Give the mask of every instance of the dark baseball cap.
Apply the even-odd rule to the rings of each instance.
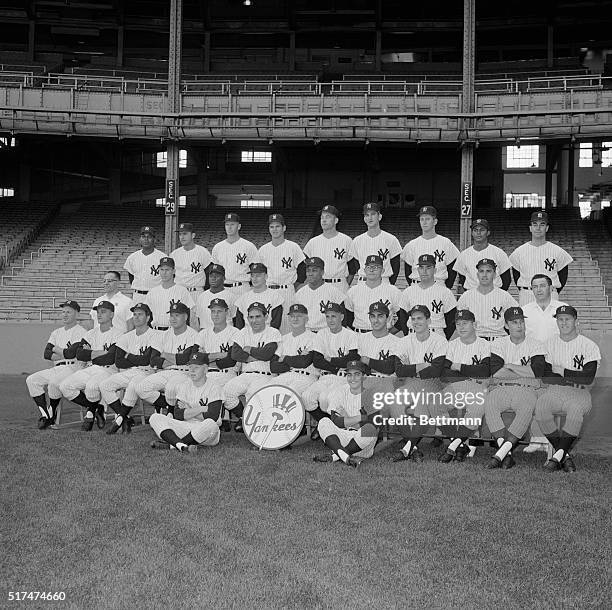
[[[173,313],[178,313],[189,314],[190,312],[190,308],[185,304],[180,301],[179,302],[171,304],[168,313],[172,314]]]
[[[381,204],[376,202],[368,202],[370,203],[366,203],[363,207],[363,213],[365,214],[372,211],[375,212],[380,213],[382,208]]]
[[[135,312],[136,310],[140,310],[144,312],[149,315],[152,315],[152,312],[148,304],[140,302],[136,304],[132,307],[130,309],[131,312]]]
[[[325,313],[332,312],[345,314],[345,310],[342,304],[333,302],[328,302],[325,306]]]
[[[96,306],[92,307],[93,310],[105,309],[109,311],[114,312],[115,311],[115,307],[110,301],[104,300],[99,302]]]
[[[494,260],[488,258],[484,258],[480,260],[479,260],[476,266],[477,270],[478,269],[482,266],[487,265],[491,267],[492,269],[496,270],[497,266],[497,265]]]
[[[147,233],[148,233],[153,236],[155,236],[155,229],[152,227],[148,225],[141,227],[140,233],[141,235]]]
[[[262,263],[252,263],[249,265],[249,269],[248,273],[252,274],[259,273],[267,273],[267,266]]]
[[[276,222],[280,223],[284,226],[286,224],[283,215],[276,213],[269,215],[268,224],[276,223]]]
[[[426,318],[430,318],[431,317],[431,313],[428,307],[424,305],[415,305],[409,310],[408,314],[409,316],[413,314],[413,313],[417,313],[419,312],[424,314]]]
[[[422,206],[419,210],[417,216],[426,215],[430,215],[434,217],[437,217],[437,211],[435,207],[431,206]]]
[[[365,374],[367,371],[367,367],[364,363],[359,360],[352,360],[348,362],[347,361],[346,369],[347,371],[352,370],[356,370],[361,372]]]
[[[292,304],[289,308],[288,315],[294,314],[308,314],[308,311],[306,307],[302,304]]]
[[[382,257],[378,255],[368,255],[365,262],[365,266],[376,265],[383,267],[384,263]]]
[[[81,310],[80,306],[77,301],[72,300],[68,300],[59,304],[57,307],[60,308],[65,307],[69,307],[78,312]]]
[[[320,214],[325,213],[334,214],[338,219],[341,215],[341,213],[335,206],[331,205],[326,205],[320,210]]]
[[[210,267],[209,271],[209,275],[213,273],[216,273],[225,276],[225,270],[223,266],[218,264],[212,264]]]
[[[381,301],[370,303],[368,314],[378,313],[382,313],[388,316],[390,312],[389,308],[386,304]]]
[[[519,319],[523,319],[526,317],[521,307],[511,307],[506,309],[504,313],[504,320],[507,322],[513,320]]]
[[[162,257],[159,263],[159,267],[166,266],[170,267],[175,268],[175,260],[170,257]]]
[[[263,304],[259,302],[254,302],[250,304],[248,308],[247,313],[250,313],[251,310],[256,309],[260,311],[265,315],[267,314],[267,307]]]
[[[210,302],[208,306],[209,310],[216,307],[225,309],[229,309],[229,307],[227,303],[224,299],[220,298],[215,298],[210,301]]]
[[[224,222],[236,222],[240,223],[240,218],[238,214],[234,213],[227,213],[224,218]]]
[[[177,232],[194,232],[193,224],[191,223],[180,223],[178,227]]]
[[[202,352],[196,352],[191,355],[191,356],[188,363],[191,365],[203,365],[208,364],[207,361],[207,354],[206,354]]]
[[[548,214],[544,211],[536,211],[531,214],[530,222],[539,221],[537,220],[542,220],[548,223],[549,218]]]
[[[471,223],[471,227],[472,229],[477,226],[481,226],[487,229],[490,229],[489,224],[487,220],[486,219],[478,218],[480,219],[476,219]]]
[[[418,266],[431,266],[435,267],[436,265],[435,257],[433,255],[429,254],[423,254],[418,257]]]
[[[455,321],[464,320],[475,322],[475,316],[471,311],[467,309],[462,309],[464,310],[457,310],[456,314],[455,315]]]
[[[553,317],[557,317],[560,315],[565,314],[570,315],[577,319],[578,316],[577,311],[573,306],[567,305],[562,305],[556,309],[556,311]]]
[[[310,257],[305,260],[304,263],[306,267],[317,267],[321,269],[324,269],[325,265],[324,261],[321,258],[317,257]]]

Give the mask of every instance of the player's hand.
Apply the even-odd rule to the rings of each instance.
[[[344,427],[344,419],[340,414],[335,411],[330,412],[330,416],[332,423],[338,427]]]

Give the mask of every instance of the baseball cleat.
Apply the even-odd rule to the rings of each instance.
[[[562,468],[564,472],[569,472],[567,473],[576,472],[576,467],[574,462],[573,459],[570,454],[566,454],[566,456],[562,464]]]
[[[436,437],[433,438],[431,442],[432,447],[438,447],[442,446],[443,442],[442,438],[436,436]]]
[[[455,452],[455,461],[459,462],[463,462],[468,456],[470,453],[470,447],[464,444],[463,444],[459,446]]]
[[[229,420],[223,420],[220,428],[222,432],[230,432],[231,430],[231,424]]]
[[[346,462],[347,465],[352,467],[354,468],[358,468],[361,464],[362,460],[358,458],[352,457],[354,456],[349,456]]]
[[[81,426],[81,430],[84,431],[91,431],[93,428],[94,423],[94,419],[92,418],[88,418],[84,419]]]
[[[486,466],[486,469],[497,469],[501,467],[502,463],[497,457],[494,456],[490,458],[490,459]]]
[[[107,435],[113,435],[117,433],[122,427],[123,423],[121,425],[117,424],[116,420],[114,420],[111,426],[106,432]]]
[[[242,423],[242,419],[239,419],[234,426],[234,431],[238,433],[243,433],[244,431]]]
[[[40,430],[46,429],[48,427],[53,423],[53,420],[49,418],[44,417],[40,417],[37,425]]]
[[[312,441],[317,441],[321,438],[317,428],[314,428],[311,432],[310,437]]]
[[[99,406],[96,410],[95,415],[96,424],[99,429],[103,429],[105,427],[106,419],[104,413],[104,408],[103,406]]]
[[[125,416],[121,426],[122,432],[122,434],[130,434],[134,425],[135,425],[135,421],[132,417],[128,416]]]
[[[554,472],[559,470],[561,469],[561,465],[560,464],[557,460],[553,459],[548,459],[550,460],[547,460],[543,467],[543,469],[550,472]]]
[[[186,453],[193,454],[197,452],[198,450],[198,446],[196,445],[185,445],[187,446],[182,446],[180,450],[180,453]]]
[[[320,454],[313,457],[313,461],[320,463],[324,463],[333,462],[333,455],[331,454]]]
[[[158,440],[154,440],[150,442],[150,446],[152,449],[169,450],[172,446],[165,442],[165,441]]]
[[[424,460],[424,456],[423,454],[418,447],[414,447],[410,455],[410,459],[415,462],[418,463],[422,463]]]
[[[442,454],[438,457],[438,461],[442,463],[448,463],[452,462],[455,458],[455,454],[447,450],[446,452]]]
[[[504,459],[503,460],[501,464],[502,469],[510,469],[516,465],[516,462],[513,457],[511,453],[508,453]]]

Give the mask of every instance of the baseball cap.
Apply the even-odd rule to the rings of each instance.
[[[368,255],[365,262],[365,266],[376,265],[383,267],[383,260],[381,256],[377,255]]]
[[[238,214],[234,213],[227,213],[224,218],[224,222],[236,222],[240,223],[240,218]]]
[[[329,213],[335,215],[338,219],[341,215],[341,213],[335,206],[331,205],[326,205],[320,210],[320,214],[325,213]]]
[[[252,274],[255,273],[267,273],[267,266],[262,263],[251,263],[249,267],[249,269],[248,273]]]
[[[224,299],[220,298],[215,298],[210,301],[208,308],[211,309],[217,307],[225,309],[229,309],[229,307],[227,303]]]
[[[472,229],[476,227],[477,226],[481,226],[487,229],[490,229],[489,224],[487,220],[486,219],[478,218],[480,219],[476,219],[472,222],[471,227]]]
[[[210,267],[209,271],[209,275],[213,273],[216,273],[225,276],[225,270],[223,266],[218,264],[212,264]]]
[[[409,310],[408,315],[419,312],[424,314],[426,318],[430,318],[431,317],[431,313],[428,307],[424,305],[415,305]]]
[[[207,354],[206,354],[202,352],[196,352],[191,355],[191,356],[188,363],[191,365],[203,365],[208,364],[206,360],[207,360]]]
[[[387,305],[381,301],[370,303],[368,314],[379,313],[383,313],[388,316],[390,311]]]
[[[344,307],[340,303],[328,302],[325,306],[325,313],[329,312],[344,313],[345,313]]]
[[[429,254],[423,254],[418,257],[418,266],[436,266],[435,258],[433,255]]]
[[[519,319],[523,319],[526,317],[521,307],[511,307],[506,309],[504,313],[504,320],[507,322],[513,320]]]
[[[105,309],[110,311],[113,312],[115,311],[115,306],[109,301],[105,300],[98,302],[97,306],[92,307],[93,310]]]
[[[152,315],[152,312],[149,306],[145,303],[140,302],[136,304],[132,307],[130,309],[131,313],[137,310],[145,311],[144,312],[149,315]]]
[[[175,260],[170,257],[162,257],[159,263],[159,267],[164,266],[168,266],[174,268],[175,268]]]
[[[249,305],[249,306],[247,310],[247,313],[251,313],[249,312],[254,309],[258,309],[260,311],[265,315],[267,314],[267,307],[263,304],[259,302],[254,302]]]
[[[494,260],[488,258],[484,258],[480,260],[479,260],[476,266],[477,269],[481,267],[481,266],[488,265],[495,270],[496,270],[497,266]]]
[[[363,207],[363,212],[364,214],[371,211],[380,213],[382,208],[381,204],[376,202],[368,202],[370,203],[366,203]]]
[[[58,308],[65,307],[69,307],[78,312],[80,312],[80,306],[77,301],[72,300],[68,300],[68,301],[63,302],[58,305]]]
[[[325,265],[324,261],[321,258],[317,257],[310,257],[305,260],[304,263],[306,267],[317,267],[321,269],[324,269]]]
[[[280,223],[285,226],[285,221],[283,216],[280,214],[276,213],[269,215],[268,223],[269,225],[276,222]]]
[[[473,313],[469,310],[465,309],[461,310],[457,310],[456,314],[455,315],[455,321],[464,320],[471,321],[475,322],[475,317]]]
[[[362,362],[358,360],[352,360],[347,363],[346,368],[347,371],[352,370],[356,370],[366,374],[367,370],[367,366]]]
[[[141,235],[147,233],[148,233],[153,236],[155,236],[155,231],[153,227],[147,225],[142,227],[141,228],[140,233]]]
[[[549,217],[547,213],[544,211],[536,211],[531,214],[530,222],[541,220],[548,222]]]
[[[431,206],[422,206],[419,210],[417,216],[426,215],[430,215],[434,217],[437,217],[437,211],[435,207]]]
[[[560,315],[564,314],[571,315],[575,318],[577,318],[577,311],[573,306],[567,305],[563,305],[559,307],[558,307],[553,317],[557,317]]]
[[[188,306],[180,301],[179,302],[170,304],[170,308],[168,313],[172,314],[173,313],[180,313],[189,314],[190,310]]]
[[[292,304],[289,309],[288,313],[289,315],[294,314],[300,313],[301,314],[308,314],[308,311],[306,307],[302,304]]]
[[[193,225],[192,223],[180,223],[178,227],[177,232],[194,232]]]

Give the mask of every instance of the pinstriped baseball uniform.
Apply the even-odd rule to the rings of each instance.
[[[147,255],[143,254],[142,250],[138,250],[127,257],[124,267],[134,278],[131,286],[133,290],[148,291],[154,287],[161,284],[161,279],[159,276],[159,262],[161,258],[166,257],[166,254],[160,250],[154,249],[151,254]]]
[[[346,308],[353,312],[355,316],[354,321],[354,328],[360,329],[370,330],[371,326],[369,320],[369,308],[371,304],[380,301],[386,304],[390,311],[388,326],[391,327],[394,323],[397,313],[401,307],[402,301],[402,294],[400,290],[391,284],[384,282],[373,288],[369,287],[366,282],[360,282],[350,288],[345,301]]]
[[[457,302],[453,294],[443,283],[436,282],[428,288],[423,288],[421,283],[414,283],[403,291],[402,298],[401,307],[407,312],[416,305],[423,305],[427,306],[431,313],[430,324],[430,329],[442,329],[446,328],[446,323],[444,315],[457,307]],[[412,330],[412,323],[410,319],[408,321],[408,327]]]
[[[441,235],[434,235],[436,236],[428,240],[420,236],[408,242],[402,252],[402,259],[413,268],[409,278],[417,283],[420,279],[418,272],[418,257],[424,254],[428,254],[433,255],[436,261],[435,280],[438,282],[444,282],[448,277],[447,266],[453,262],[459,254],[459,251],[453,243],[447,238]]]
[[[195,309],[199,322],[200,329],[212,328],[213,324],[211,319],[209,306],[211,301],[216,298],[225,300],[229,307],[227,317],[227,321],[228,325],[232,326],[236,310],[235,306],[236,294],[230,289],[225,288],[222,290],[213,294],[210,290],[199,293],[196,300]]]
[[[268,285],[283,285],[292,286],[297,280],[297,267],[305,258],[304,254],[298,244],[292,241],[285,239],[280,245],[273,245],[271,241],[263,245],[259,250],[257,256],[257,262],[261,262],[267,267],[268,273],[267,281]]]
[[[365,278],[365,274],[364,269],[367,256],[372,255],[379,255],[383,260],[383,268],[382,277],[388,279],[392,274],[391,259],[401,254],[402,250],[398,239],[393,235],[385,231],[381,231],[377,236],[372,237],[366,232],[355,237],[349,249],[349,260],[353,258],[359,261],[360,268],[357,273],[357,278]]]
[[[346,295],[336,288],[334,284],[325,283],[316,289],[312,289],[309,284],[302,286],[295,294],[293,303],[304,305],[308,311],[308,319],[306,327],[309,330],[319,331],[327,327],[325,315],[325,306],[329,303],[345,304]]]
[[[235,302],[236,311],[240,311],[245,321],[247,320],[248,314],[248,309],[252,303],[259,302],[266,306],[266,313],[269,316],[273,310],[279,306],[282,306],[284,301],[283,295],[277,290],[266,288],[266,290],[261,292],[256,292],[252,289],[238,297]]]
[[[188,250],[183,247],[180,247],[171,252],[170,256],[175,262],[175,283],[184,286],[189,289],[198,288],[203,288],[206,282],[206,275],[205,271],[212,259],[209,250],[201,245],[195,244],[194,248]]]
[[[248,274],[250,264],[256,261],[257,257],[257,249],[253,243],[240,237],[236,242],[230,243],[227,239],[217,243],[213,248],[212,253],[212,258],[214,263],[222,265],[226,271],[225,280],[226,283],[242,282],[244,286],[233,288],[237,297],[245,290],[249,290],[249,284],[250,278]]]
[[[358,351],[360,356],[376,360],[384,360],[397,355],[401,344],[401,339],[388,333],[382,337],[375,337],[372,332],[358,335]],[[369,373],[375,377],[395,377],[394,373],[389,375],[373,370]]]
[[[153,320],[152,322],[155,327],[169,327],[169,311],[171,304],[181,302],[191,309],[196,305],[191,294],[184,286],[175,284],[166,289],[161,285],[154,288],[145,296],[144,301],[150,308],[153,315]]]
[[[132,313],[130,309],[134,303],[133,300],[119,291],[111,297],[105,294],[95,299],[89,314],[93,322],[94,328],[99,326],[97,318],[97,311],[93,309],[102,301],[109,301],[114,305],[115,309],[112,323],[114,328],[118,329],[123,333],[127,332],[127,321],[132,318]]]
[[[319,257],[324,261],[325,265],[323,277],[325,279],[343,280],[341,282],[331,283],[334,287],[348,290],[346,279],[348,275],[348,266],[349,254],[353,240],[346,234],[339,232],[333,237],[329,238],[322,234],[316,236],[310,239],[304,248],[305,257]]]
[[[457,307],[458,310],[467,309],[473,313],[476,319],[476,332],[479,337],[502,337],[507,334],[504,329],[504,311],[510,307],[516,307],[517,303],[508,292],[494,287],[490,292],[484,294],[478,289],[469,290],[463,293],[458,300]]]
[[[511,264],[508,256],[503,250],[489,243],[486,248],[478,251],[471,246],[461,252],[457,257],[454,267],[455,272],[466,277],[464,285],[465,290],[475,289],[479,284],[476,265],[481,259],[489,259],[494,261],[497,266],[497,274],[494,280],[494,286],[500,288],[502,285],[501,275],[511,268]]]

